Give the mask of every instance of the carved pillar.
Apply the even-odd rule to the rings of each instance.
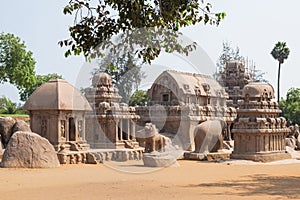
[[[135,137],[136,129],[135,131],[136,126],[135,128],[135,122],[133,121],[131,121],[131,133],[132,139],[135,139],[136,135]]]
[[[127,128],[126,126],[127,130],[127,140],[130,140],[131,131],[130,128],[130,121],[128,118],[126,121]]]

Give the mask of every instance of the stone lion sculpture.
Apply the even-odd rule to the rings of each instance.
[[[154,124],[150,123],[146,123],[145,126],[145,128],[138,133],[137,138],[139,142],[140,146],[141,146],[145,147],[145,151],[146,153],[150,153],[154,151],[160,151],[164,152],[165,150],[165,146],[171,144],[171,142],[170,138],[167,137],[160,134],[159,134],[158,130]]]

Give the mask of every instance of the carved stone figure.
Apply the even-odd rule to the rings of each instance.
[[[150,123],[146,123],[144,130],[140,131],[139,134],[139,138],[137,138],[140,144],[145,147],[145,152],[148,153],[155,151],[165,151],[165,146],[171,144],[171,139],[158,133],[158,130],[154,124]]]
[[[196,127],[194,132],[195,138],[194,137],[195,147],[195,152],[198,153],[202,153],[217,152],[218,150],[223,148],[223,138],[222,133],[226,127],[226,123],[222,120],[210,120],[205,122],[204,122],[197,126]]]

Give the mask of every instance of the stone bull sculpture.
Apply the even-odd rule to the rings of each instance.
[[[225,121],[216,119],[217,120],[212,120],[206,121],[202,123],[197,126],[196,127],[194,131],[195,153],[201,153],[218,152],[219,149],[223,149],[223,138],[222,133],[225,129],[226,127],[226,123]]]

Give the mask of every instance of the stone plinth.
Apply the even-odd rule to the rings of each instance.
[[[289,129],[286,126],[286,119],[278,116],[281,112],[277,103],[272,101],[274,97],[274,91],[272,85],[265,83],[250,83],[243,88],[243,100],[238,101],[239,106],[238,113],[238,120],[234,125],[233,129],[235,144],[233,153],[231,157],[237,159],[244,159],[256,161],[267,162],[277,160],[290,158],[289,155],[285,151],[285,136],[289,133]]]
[[[151,152],[153,153],[144,153],[143,156],[143,161],[145,166],[152,167],[163,167],[178,166],[177,160],[176,157],[167,153]]]
[[[204,153],[186,152],[184,154],[184,159],[189,160],[196,160],[203,161],[207,160],[208,161],[212,161],[220,159],[225,160],[230,159],[230,156],[231,152],[217,152],[205,154]]]

